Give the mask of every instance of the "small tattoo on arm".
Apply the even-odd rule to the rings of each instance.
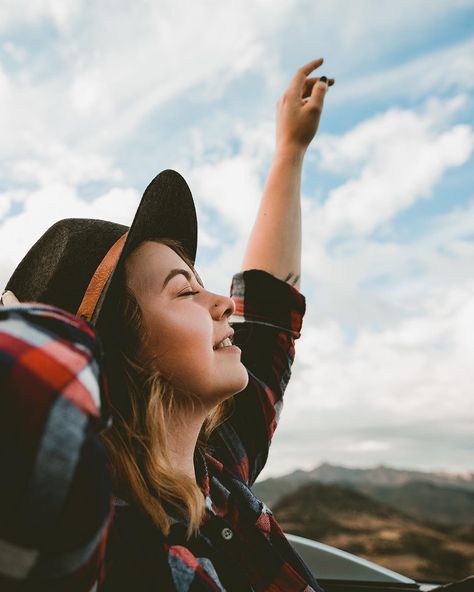
[[[289,275],[283,280],[293,286],[295,286],[298,282],[300,278],[300,275],[296,275],[291,272],[291,273],[287,274]]]

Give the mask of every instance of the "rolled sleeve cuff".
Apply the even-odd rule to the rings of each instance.
[[[301,334],[302,321],[306,308],[305,297],[294,287],[263,270],[255,269],[237,273],[232,277],[231,296],[235,303],[236,309],[230,321],[236,323],[249,321],[255,323],[271,326],[290,333],[296,340]]]

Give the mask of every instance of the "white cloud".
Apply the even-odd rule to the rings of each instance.
[[[70,99],[72,110],[82,117],[93,117],[102,114],[108,116],[114,112],[113,107],[113,101],[106,85],[100,68],[94,68],[92,67],[83,71],[79,68],[69,88],[68,93]]]
[[[390,448],[390,444],[387,442],[375,440],[366,440],[359,442],[350,444],[346,446],[347,453],[362,453],[364,454],[368,452],[379,452],[388,450]]]
[[[86,28],[78,22],[73,34],[64,35],[58,45],[56,58],[62,67],[51,72],[47,68],[50,57],[47,52],[36,52],[28,71],[46,70],[47,75],[40,78],[27,76],[23,84],[10,82],[11,111],[15,111],[13,123],[10,114],[6,121],[6,132],[40,129],[47,132],[46,140],[68,141],[79,138],[82,144],[98,152],[109,149],[127,138],[147,116],[153,113],[165,102],[184,95],[194,87],[205,88],[211,96],[213,87],[221,91],[234,79],[255,68],[262,72],[265,62],[262,50],[264,40],[281,29],[294,2],[287,0],[269,10],[266,2],[209,2],[205,4],[162,2],[158,3],[138,2],[133,5],[120,1],[112,12],[107,3],[97,3],[88,8]],[[37,3],[29,13],[32,20],[47,15],[60,21],[59,6],[69,4],[51,1]],[[12,2],[8,9],[4,8],[4,22],[16,20],[20,12]],[[72,19],[77,10],[78,4],[63,19]]]
[[[235,232],[237,236],[248,231],[249,223],[254,219],[260,198],[261,190],[258,167],[253,164],[246,155],[238,155],[210,164],[203,164],[190,172],[189,179],[195,195],[206,205],[212,207],[215,211]]]
[[[28,193],[23,190],[10,190],[5,192],[0,193],[0,221],[6,217],[9,213],[12,206],[16,204],[21,203],[27,198]]]
[[[429,199],[434,188],[448,169],[465,163],[474,147],[474,134],[468,125],[450,125],[450,121],[464,106],[466,97],[458,96],[448,101],[430,100],[418,110],[390,109],[359,124],[341,136],[324,135],[318,138],[317,151],[320,169],[342,174],[349,178],[330,192],[327,201],[322,205],[313,199],[303,197],[304,241],[304,275],[314,281],[334,282],[333,289],[341,295],[327,297],[334,302],[339,298],[348,298],[347,285],[356,287],[367,275],[384,274],[404,282],[417,266],[427,267],[428,261],[422,260],[415,265],[413,255],[394,242],[362,244],[348,239],[351,233],[363,235],[381,227],[420,199]],[[263,173],[268,167],[274,146],[274,124],[269,120],[251,127],[236,123],[229,118],[227,137],[237,145],[236,154],[230,152],[227,145],[217,147],[203,130],[194,128],[194,144],[189,146],[188,157],[177,169],[185,171],[198,203],[212,209],[222,222],[218,225],[210,218],[210,228],[204,218],[202,227],[216,239],[219,227],[230,228],[236,239],[247,236],[263,187],[264,177]],[[344,243],[335,251],[328,253],[324,243],[336,235],[344,236]],[[460,253],[470,253],[470,244],[449,242],[450,249]],[[379,301],[376,307],[382,316],[393,313],[393,307]],[[374,311],[372,301],[361,316],[361,320],[370,318]],[[458,223],[469,219],[465,212],[459,218]],[[344,257],[344,251],[352,253],[352,257]],[[340,286],[347,277],[346,287]],[[386,269],[390,258],[390,270]]]
[[[327,239],[342,232],[369,233],[415,203],[418,199],[429,198],[434,187],[449,168],[462,165],[468,160],[474,147],[474,133],[469,125],[456,125],[447,129],[448,118],[465,104],[463,97],[455,97],[449,101],[430,100],[421,114],[409,110],[391,109],[359,124],[341,137],[322,136],[318,145],[321,168],[334,172],[351,174],[351,178],[331,191],[326,202],[316,214],[320,231]]]
[[[241,120],[236,120],[227,119],[228,137],[237,147],[236,152],[230,150],[228,144],[217,145],[213,137],[197,126],[192,133],[193,142],[184,153],[182,160],[177,165],[177,170],[184,170],[196,202],[200,229],[199,234],[199,243],[201,247],[213,248],[212,252],[201,256],[198,250],[199,263],[203,265],[204,280],[213,290],[224,293],[228,291],[229,283],[232,274],[239,270],[245,247],[259,205],[264,183],[263,171],[269,166],[274,147],[274,121],[264,120],[257,125],[248,126]],[[203,233],[205,240],[205,244],[200,240]]]
[[[38,21],[47,20],[51,22],[61,31],[65,32],[69,30],[83,5],[83,0],[2,0],[0,7],[0,30],[5,30],[10,26],[19,24],[28,25],[36,24]]]
[[[334,323],[305,326],[303,336],[297,346],[297,358],[280,425],[281,434],[277,437],[265,475],[284,473],[289,469],[289,458],[298,458],[298,465],[308,468],[329,457],[350,464],[392,462],[399,466],[453,467],[462,466],[468,459],[459,457],[459,451],[443,450],[445,437],[454,439],[453,432],[465,439],[464,447],[472,436],[474,413],[472,398],[474,338],[471,330],[474,322],[474,285],[472,281],[454,289],[447,289],[432,302],[424,302],[424,314],[397,323],[381,331],[360,330],[352,344],[345,338],[341,327]],[[433,440],[429,455],[424,447],[425,439]]]
[[[34,182],[41,186],[55,185],[59,183],[63,183],[74,186],[96,180],[113,182],[120,181],[123,177],[123,173],[115,167],[109,159],[96,154],[82,154],[71,150],[63,145],[50,143],[44,147],[42,153],[35,158],[18,159],[11,168],[11,176],[15,181],[25,183]]]
[[[474,284],[472,278],[474,219],[474,202],[435,219],[427,232],[408,243],[401,244],[356,238],[330,253],[320,248],[318,263],[311,268],[314,280],[309,283],[311,295],[301,340],[297,344],[296,361],[280,425],[265,476],[287,472],[295,467],[296,457],[300,467],[309,468],[326,459],[353,466],[383,463],[401,467],[452,468],[472,467],[472,426],[474,422],[472,399],[474,340]],[[363,285],[372,275],[385,277],[385,282]],[[302,276],[307,278],[311,259],[309,255]],[[378,447],[366,443],[379,442]]]
[[[447,47],[438,48],[394,66],[377,68],[375,72],[369,72],[361,76],[353,77],[349,73],[338,76],[337,85],[331,91],[331,103],[335,106],[354,103],[354,101],[382,101],[399,99],[417,101],[433,93],[441,95],[451,92],[462,92],[472,90],[474,83],[474,64],[472,57],[474,50],[474,42],[471,38]],[[421,3],[411,3],[413,7]],[[445,7],[450,6],[444,2]],[[364,43],[364,52],[366,47]]]
[[[133,188],[113,189],[91,201],[87,202],[79,198],[74,188],[64,184],[47,186],[29,193],[27,197],[23,194],[23,208],[21,212],[6,219],[0,227],[0,252],[3,256],[0,260],[0,284],[4,286],[20,259],[25,255],[27,251],[52,224],[63,218],[93,218],[109,220],[127,225],[131,223],[134,214],[138,205],[140,196]]]
[[[385,327],[402,318],[421,314],[424,300],[431,295],[434,299],[443,294],[447,286],[455,287],[463,284],[472,277],[472,256],[474,228],[474,201],[466,206],[434,219],[421,235],[405,243],[387,239],[381,242],[373,238],[356,237],[344,240],[337,246],[327,249],[320,236],[307,230],[303,236],[303,262],[302,285],[313,303],[307,311],[311,321],[327,319],[335,320],[351,330],[358,330],[364,327]],[[310,210],[304,217],[306,230],[316,228]],[[304,211],[309,203],[303,201]]]
[[[5,41],[1,47],[3,51],[7,56],[18,64],[20,64],[24,62],[27,56],[26,50],[22,47],[10,41]]]
[[[358,0],[349,3],[345,0],[324,0],[317,2],[310,0],[302,0],[293,14],[292,26],[299,41],[290,49],[295,53],[301,54],[301,48],[310,47],[323,48],[323,56],[328,57],[337,77],[342,74],[344,79],[351,78],[357,88],[363,88],[366,78],[370,80],[374,67],[384,62],[387,57],[409,48],[411,53],[415,53],[419,47],[424,45],[431,32],[432,38],[436,35],[441,22],[450,30],[456,17],[473,18],[467,11],[474,7],[472,0],[454,0],[448,3],[443,0],[420,0],[416,2],[409,0],[401,0],[394,2],[387,0]],[[450,81],[454,81],[449,72],[451,63],[443,61],[438,64],[430,62],[434,69],[439,69],[438,74],[431,75],[439,81],[445,72]],[[341,100],[345,97],[350,100],[355,96],[351,93],[352,83],[339,88]],[[408,83],[416,86],[417,82],[415,78]]]
[[[159,109],[167,103],[195,93],[196,104],[223,94],[232,81],[252,71],[267,77],[271,85],[280,64],[274,54],[263,50],[268,40],[284,27],[294,4],[293,0],[281,2],[270,10],[267,1],[189,3],[186,8],[174,2],[147,3],[117,2],[113,12],[107,3],[96,3],[84,12],[80,1],[68,3],[37,0],[24,6],[21,1],[3,3],[0,9],[0,26],[5,32],[4,52],[14,59],[20,57],[15,70],[0,66],[0,124],[5,141],[0,143],[1,173],[4,179],[15,182],[34,177],[43,184],[84,181],[98,168],[109,167],[109,178],[114,177],[111,159],[129,143],[126,153],[138,160],[145,161],[137,155],[150,152],[151,142],[137,135],[137,129],[153,114],[159,122]],[[47,21],[57,24],[60,39],[33,49],[28,46],[28,31],[44,35]],[[13,43],[8,38],[8,27],[13,24],[22,26],[25,34]],[[160,159],[159,149],[167,142],[157,128],[156,135],[157,163]],[[54,157],[54,151],[61,151],[61,167]],[[85,167],[83,180],[79,179],[81,167]],[[178,121],[175,136],[181,132]],[[170,153],[164,149],[163,159]]]

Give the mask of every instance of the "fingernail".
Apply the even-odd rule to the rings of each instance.
[[[322,83],[327,83],[327,77],[325,76],[321,76],[320,79],[320,81],[324,82]]]

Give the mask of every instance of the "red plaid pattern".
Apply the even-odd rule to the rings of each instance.
[[[48,306],[23,304],[0,309],[0,454],[3,482],[0,491],[0,586],[2,590],[16,589],[21,585],[21,590],[89,590],[97,577],[97,571],[101,563],[100,541],[105,539],[105,529],[112,511],[110,486],[104,455],[96,433],[103,427],[106,417],[101,417],[100,390],[105,394],[106,387],[104,377],[100,374],[101,348],[93,330],[86,324],[72,315]]]

